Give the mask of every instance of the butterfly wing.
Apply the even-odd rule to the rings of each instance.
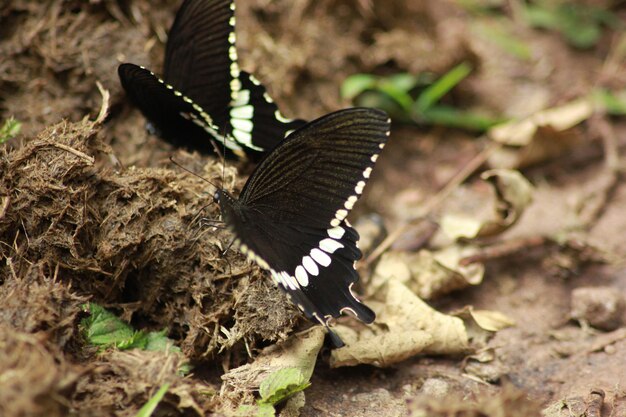
[[[263,267],[270,270],[273,277],[307,315],[325,324],[329,317],[337,317],[345,310],[351,311],[361,320],[368,323],[374,320],[374,313],[354,297],[350,288],[359,279],[353,263],[362,256],[356,245],[359,236],[347,223],[345,218],[362,192],[374,164],[387,139],[389,132],[389,119],[384,112],[372,109],[355,108],[335,112],[314,121],[295,131],[282,142],[260,163],[247,182],[238,201],[223,192],[220,199],[223,216],[239,240],[241,250]]]
[[[186,0],[179,9],[170,31],[165,54],[163,80],[182,92],[196,103],[211,116],[214,125],[219,126],[221,134],[228,120],[228,105],[238,92],[237,83],[232,81],[239,76],[235,38],[234,2],[230,0]]]
[[[214,125],[218,126],[221,135],[230,134],[239,145],[250,155],[256,156],[272,149],[285,137],[287,132],[303,125],[304,121],[287,119],[283,117],[263,86],[250,74],[240,70],[237,58],[235,26],[235,6],[233,0],[186,0],[179,10],[171,30],[166,49],[164,75],[164,80],[183,92],[209,114]]]
[[[249,155],[255,156],[261,155],[275,147],[287,134],[296,129],[303,126],[306,122],[299,119],[288,119],[283,116],[276,105],[266,91],[265,87],[249,73],[241,71],[239,77],[241,86],[236,99],[231,104],[229,115],[230,132],[237,142],[246,146]]]
[[[131,100],[142,112],[156,132],[161,137],[176,145],[205,152],[211,152],[212,147],[211,142],[206,138],[218,136],[217,129],[213,124],[209,116],[197,105],[192,100],[175,90],[148,70],[133,64],[125,63],[118,66],[118,73],[123,87]],[[230,147],[237,144],[229,143]],[[235,149],[240,149],[237,145]]]
[[[240,70],[237,59],[234,4],[233,0],[185,0],[179,9],[169,34],[165,55],[163,81],[147,70],[142,75],[137,68],[120,67],[119,72],[124,88],[144,114],[157,129],[162,137],[175,145],[206,152],[212,151],[211,139],[221,142],[229,149],[240,155],[243,149],[248,155],[257,157],[270,150],[285,137],[286,133],[303,125],[304,121],[287,119],[282,116],[262,85],[249,74]],[[192,111],[165,113],[172,110],[179,110],[181,97]],[[180,115],[192,121],[193,125],[181,120]],[[171,103],[178,104],[172,108]],[[171,106],[162,107],[165,103]]]

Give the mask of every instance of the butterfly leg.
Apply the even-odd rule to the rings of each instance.
[[[221,256],[225,256],[229,249],[230,249],[237,239],[235,238],[233,238],[223,251],[222,250]]]

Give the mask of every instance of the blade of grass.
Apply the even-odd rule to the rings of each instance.
[[[463,62],[452,69],[441,77],[435,82],[424,90],[413,105],[413,110],[418,114],[422,114],[436,103],[453,88],[457,85],[471,73],[472,69],[471,65],[465,62]]]
[[[483,132],[495,125],[504,121],[504,119],[491,117],[478,114],[474,112],[461,110],[448,106],[439,105],[429,109],[422,115],[422,119],[429,123],[450,127],[463,129],[480,132]]]
[[[158,405],[162,400],[169,388],[169,384],[166,383],[161,387],[147,403],[142,406],[142,407],[134,417],[150,417],[155,410]]]

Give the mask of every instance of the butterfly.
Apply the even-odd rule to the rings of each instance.
[[[235,5],[233,0],[185,0],[178,11],[167,40],[162,79],[146,68],[130,63],[121,64],[117,69],[122,86],[132,101],[142,112],[149,122],[149,129],[172,144],[209,154],[215,148],[211,141],[215,141],[239,156],[247,155],[258,158],[274,147],[291,131],[303,125],[304,121],[285,118],[259,81],[252,75],[240,69],[235,42]]]
[[[341,339],[329,329],[329,320],[349,311],[364,323],[373,323],[376,314],[356,298],[352,288],[359,278],[354,263],[363,256],[357,246],[359,235],[345,219],[362,193],[374,165],[389,136],[390,121],[386,113],[380,110],[364,108],[352,108],[334,112],[306,124],[289,135],[260,162],[247,181],[238,198],[219,187],[214,198],[219,204],[223,219],[234,235],[241,252],[264,269],[269,270],[274,281],[304,313],[307,318],[326,326],[335,347],[343,346]]]

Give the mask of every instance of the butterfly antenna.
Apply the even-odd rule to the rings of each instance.
[[[181,164],[174,160],[175,159],[171,156],[170,155],[169,159],[173,164],[190,174],[206,182],[211,185],[217,189],[221,189],[223,188],[216,185],[216,184],[204,177],[192,171],[185,167]]]

